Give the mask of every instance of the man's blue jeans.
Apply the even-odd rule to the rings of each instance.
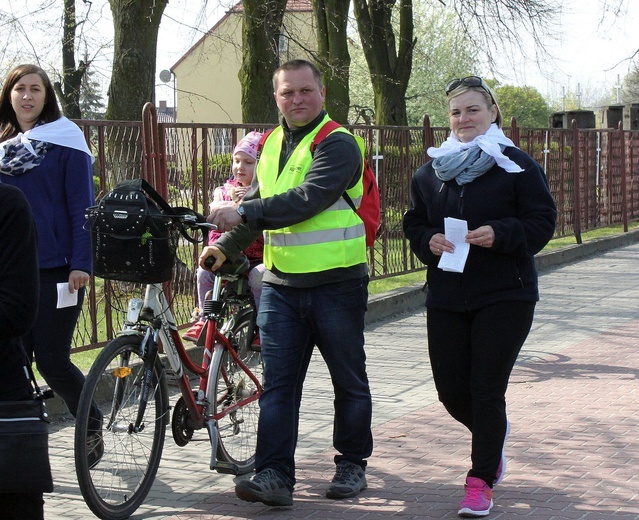
[[[336,463],[343,459],[365,466],[373,446],[371,427],[372,403],[365,363],[364,340],[364,320],[368,293],[367,289],[368,279],[365,277],[303,289],[264,283],[258,318],[264,365],[264,392],[260,399],[260,413],[256,459],[256,468],[258,472],[268,468],[276,469],[285,477],[291,489],[295,483],[295,468],[294,455],[298,436],[299,412],[303,384],[314,347],[317,346],[330,372],[335,396],[334,409],[333,445],[339,454],[334,457]]]

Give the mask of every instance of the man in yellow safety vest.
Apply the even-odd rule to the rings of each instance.
[[[326,491],[326,497],[336,499],[357,496],[366,486],[365,467],[373,447],[371,427],[372,404],[366,368],[364,345],[364,322],[368,293],[368,276],[364,225],[342,195],[346,192],[358,206],[362,196],[362,153],[352,134],[340,127],[323,139],[311,154],[311,142],[329,117],[323,109],[325,91],[320,72],[311,62],[295,59],[278,68],[273,75],[274,99],[284,119],[263,144],[251,190],[240,203],[218,208],[208,219],[226,232],[214,245],[204,248],[200,257],[200,266],[210,256],[216,258],[212,270],[216,270],[227,258],[232,259],[260,234],[264,233],[264,285],[257,323],[260,329],[265,384],[260,404],[255,477],[238,481],[235,492],[240,499],[275,506],[291,505],[295,478],[295,454],[303,383],[313,350],[317,346],[329,369],[335,393],[333,444],[337,452],[335,456],[336,472]]]

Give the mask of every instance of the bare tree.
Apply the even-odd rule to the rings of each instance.
[[[411,72],[413,51],[416,41],[413,37],[412,0],[354,0],[354,7],[358,28],[370,74],[374,93],[376,120],[377,124],[402,125],[406,124],[405,96]],[[438,0],[442,7],[450,9],[461,23],[461,29],[465,36],[471,39],[486,63],[493,70],[498,58],[514,54],[515,48],[525,56],[530,54],[529,49],[533,49],[534,57],[540,63],[547,55],[546,40],[553,37],[553,28],[561,5],[559,0]],[[626,0],[603,0],[607,2],[622,2]],[[522,39],[521,34],[527,35],[528,40]],[[399,21],[392,21],[395,13]]]
[[[114,36],[114,49],[112,75],[108,91],[108,101],[105,119],[112,120],[139,121],[142,115],[142,110],[146,102],[153,101],[154,97],[157,39],[160,21],[168,0],[109,0],[113,18]],[[108,149],[113,169],[116,173],[117,179],[140,175],[141,157],[133,152],[141,145],[135,133],[114,131],[107,134]]]
[[[403,126],[407,125],[407,117],[405,96],[412,69],[412,54],[416,41],[413,37],[413,17],[412,0],[399,0],[399,30],[396,38],[393,23],[393,10],[397,0],[354,0],[354,9],[359,33],[371,77],[374,95],[376,123],[382,125],[392,125]]]
[[[114,32],[114,51],[112,75],[108,93],[109,97],[106,114],[107,120],[139,120],[145,103],[154,99],[155,74],[157,42],[160,21],[168,0],[109,0],[113,18]]]
[[[562,4],[559,0],[439,0],[441,4],[453,10],[462,24],[463,31],[473,39],[490,67],[494,68],[498,58],[508,57],[519,51],[524,57],[533,58],[540,63],[548,55],[546,42],[556,37],[557,13],[561,12]],[[521,36],[526,34],[528,41]],[[532,50],[533,56],[529,56]]]
[[[375,119],[378,124],[407,125],[406,99],[416,42],[414,35],[413,0],[353,0],[358,30],[373,88]],[[106,119],[138,120],[145,101],[153,100],[157,41],[160,21],[168,0],[109,0],[114,24],[114,52]],[[431,5],[440,5],[454,13],[459,20],[464,34],[469,37],[487,62],[493,65],[498,57],[516,53],[507,51],[515,45],[524,53],[530,48],[537,58],[543,51],[558,10],[559,0],[429,0]],[[287,0],[243,0],[243,59],[239,76],[242,87],[243,121],[248,122],[276,122],[277,112],[272,96],[271,76],[279,60],[278,44]],[[345,22],[351,0],[312,0],[318,31],[318,48],[317,61],[327,86],[327,110],[339,121],[346,122],[350,95],[348,89],[351,62]],[[88,63],[81,60],[76,66],[73,50],[74,32],[79,25],[76,21],[72,0],[64,0],[65,14],[63,49],[63,72],[58,91],[65,112],[72,116],[71,108],[77,105],[77,89]],[[609,13],[619,15],[627,0],[600,0]],[[29,32],[25,27],[20,31],[29,46]],[[50,9],[52,4],[42,1],[42,8]],[[526,43],[520,38],[525,33],[528,39]],[[6,14],[0,7],[0,20]],[[201,5],[206,5],[207,0],[199,0]]]
[[[64,114],[71,118],[83,117],[79,103],[83,93],[87,68],[91,67],[101,78],[110,75],[110,64],[105,68],[104,49],[111,46],[110,39],[101,34],[98,27],[103,18],[99,9],[92,9],[93,2],[86,0],[66,0],[62,2],[46,0],[40,0],[36,2],[22,2],[19,8],[10,4],[6,11],[4,3],[0,5],[0,25],[3,29],[0,33],[0,61],[5,71],[19,63],[35,63],[47,71],[52,80],[56,94]],[[92,97],[100,92],[96,88],[97,80],[92,80],[93,88]],[[56,40],[61,41],[61,46],[47,44]],[[81,48],[83,59],[76,61]],[[42,39],[46,36],[47,45],[43,45]]]
[[[278,115],[277,108],[273,97],[272,74],[278,66],[279,49],[279,36],[287,0],[243,0],[243,8],[242,65],[238,74],[242,88],[242,114],[243,122],[250,123],[276,123]]]
[[[78,67],[76,69],[75,54],[75,40],[77,24],[76,19],[75,0],[64,0],[63,32],[62,45],[62,63],[63,67],[62,82],[58,81],[54,81],[54,88],[62,106],[63,113],[68,117],[74,119],[80,119],[82,116],[80,105],[80,96],[83,79],[89,64],[86,60],[80,60]]]

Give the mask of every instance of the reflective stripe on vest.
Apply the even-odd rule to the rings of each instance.
[[[363,223],[344,199],[342,196],[325,210],[307,220],[285,228],[274,230],[265,230],[264,260],[265,266],[269,269],[275,266],[279,271],[287,273],[303,273],[318,272],[334,268],[347,267],[366,262],[365,231]],[[329,120],[328,116],[312,132],[303,138],[289,158],[282,172],[278,172],[280,155],[283,137],[283,131],[281,127],[275,129],[265,143],[256,170],[256,174],[259,184],[261,197],[265,198],[285,192],[301,184],[310,168],[312,161],[310,146],[313,139],[325,122]],[[360,203],[363,193],[362,179],[347,192],[356,205]],[[340,127],[337,131],[347,131]]]
[[[313,231],[302,233],[283,233],[271,232],[267,237],[268,245],[281,247],[286,246],[297,246],[319,244],[325,242],[330,242],[355,239],[360,237],[364,231],[364,224],[360,222],[357,226],[348,228],[339,228],[327,230]]]

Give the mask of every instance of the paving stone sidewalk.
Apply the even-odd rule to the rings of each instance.
[[[639,277],[639,242],[543,273],[540,279],[541,297],[532,331],[515,368],[507,396],[511,431],[506,450],[509,458],[507,477],[494,491],[495,506],[488,519],[639,519]],[[331,439],[332,421],[332,389],[321,358],[315,356],[307,378],[297,454],[298,480],[293,508],[282,509],[241,502],[233,495],[234,478],[209,471],[206,435],[182,449],[174,445],[169,432],[157,480],[147,500],[132,518],[185,520],[190,519],[314,518],[347,520],[387,518],[424,519],[456,518],[464,477],[469,466],[470,434],[448,416],[436,398],[427,355],[424,312],[421,308],[372,324],[366,331],[369,375],[373,394],[375,450],[367,470],[369,488],[357,498],[339,501],[326,500],[324,493],[333,471]],[[49,437],[56,490],[46,497],[45,514],[47,519],[82,519],[94,517],[79,494],[74,468],[72,422],[56,422]]]

